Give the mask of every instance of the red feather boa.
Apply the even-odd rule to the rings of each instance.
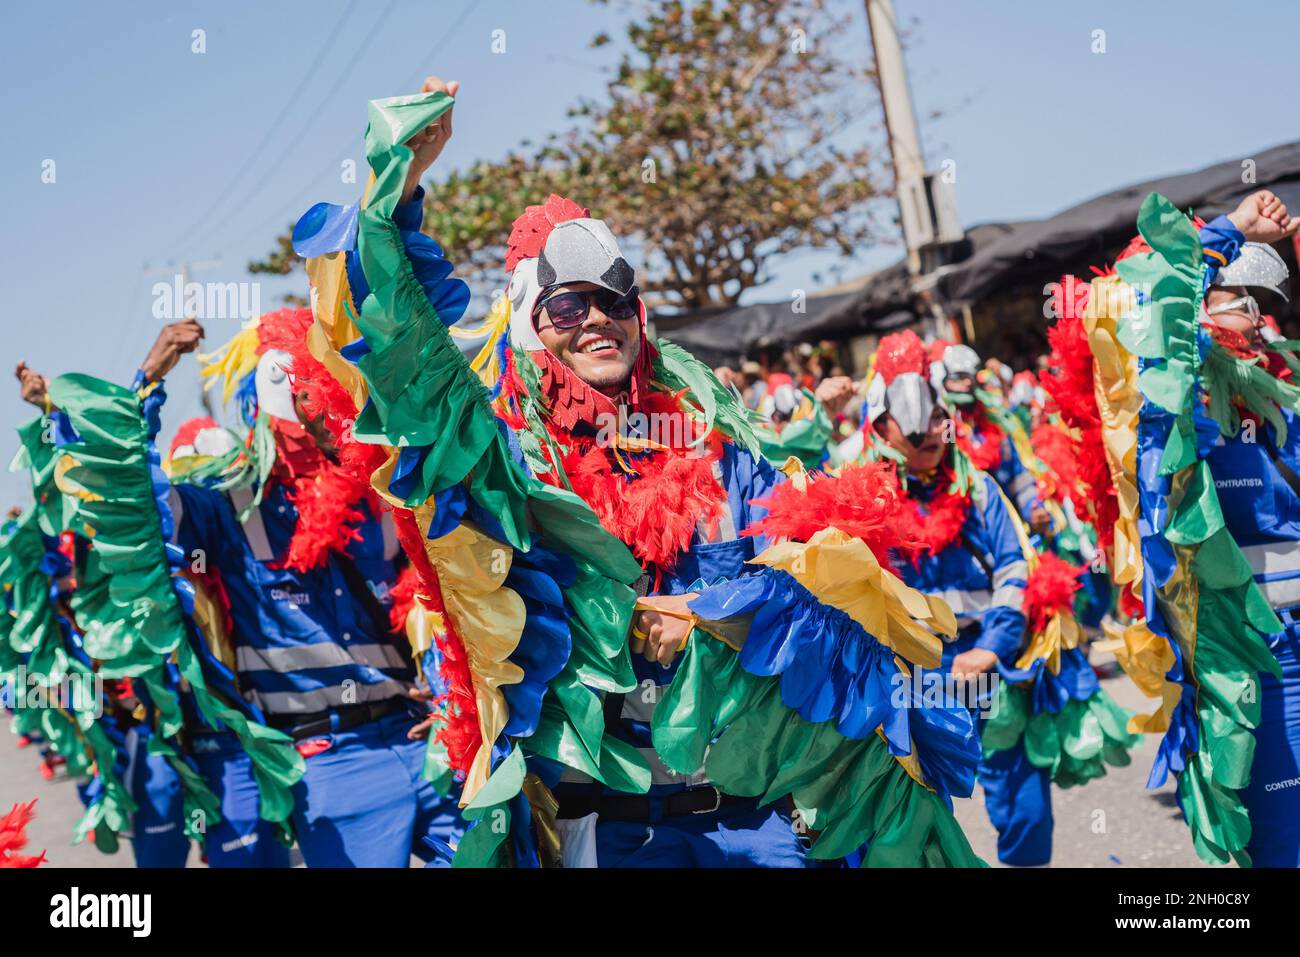
[[[45,851],[35,856],[18,854],[28,843],[26,827],[34,817],[34,807],[36,803],[35,799],[27,805],[16,804],[7,815],[0,817],[0,868],[34,868],[46,862]]]
[[[1062,503],[1068,497],[1074,502],[1086,502],[1086,490],[1081,484],[1079,474],[1078,450],[1072,437],[1066,430],[1058,425],[1045,422],[1034,428],[1031,434],[1031,441],[1035,454],[1046,468],[1044,474],[1037,478],[1038,493],[1041,500]]]
[[[938,489],[929,502],[923,503],[912,496],[908,496],[899,516],[906,538],[914,544],[909,550],[914,562],[921,557],[940,553],[955,541],[962,530],[970,505],[969,493],[954,491],[951,474],[940,473]]]
[[[613,400],[588,386],[548,351],[530,354],[541,370],[542,403],[547,411],[545,424],[549,437],[561,451],[561,466],[575,493],[595,512],[604,528],[625,543],[644,566],[671,571],[692,542],[696,526],[714,527],[724,514],[727,494],[713,473],[713,464],[722,454],[722,438],[713,433],[699,446],[690,445],[702,436],[702,428],[688,415],[684,397],[678,393],[653,390],[648,381],[653,348],[645,339],[633,372],[627,409],[668,425],[657,448],[643,452],[612,448],[597,440],[606,424],[617,420],[619,408]],[[503,400],[497,410],[506,423],[517,430],[526,426],[518,410],[526,393],[511,354],[503,381]],[[542,480],[562,488],[564,480],[556,469],[540,476]]]
[[[890,554],[894,550],[916,561],[922,556],[937,554],[955,541],[965,522],[970,503],[969,494],[952,492],[951,476],[945,472],[938,477],[938,492],[925,504],[902,491],[895,466],[881,461],[843,467],[839,475],[810,478],[803,492],[791,483],[778,484],[770,497],[755,502],[767,509],[767,515],[747,528],[743,534],[806,541],[821,528],[833,526],[866,542],[884,566],[891,567]]]
[[[904,538],[898,518],[902,498],[895,467],[884,461],[845,466],[838,476],[809,476],[805,489],[800,491],[792,481],[776,485],[769,497],[753,502],[767,510],[766,516],[745,529],[742,534],[806,542],[821,529],[833,527],[863,540],[885,567],[890,567],[889,550],[910,548],[914,543]]]
[[[1024,609],[1032,635],[1042,631],[1050,617],[1071,610],[1075,594],[1080,588],[1080,579],[1085,567],[1072,565],[1050,551],[1039,554],[1037,564],[1027,581],[1024,598]]]
[[[1105,452],[1100,413],[1094,389],[1094,359],[1083,323],[1090,293],[1089,284],[1073,276],[1064,276],[1054,295],[1055,311],[1059,319],[1048,331],[1050,349],[1049,370],[1040,373],[1040,382],[1055,402],[1063,420],[1079,437],[1072,442],[1075,480],[1069,493],[1077,506],[1087,506],[1102,550],[1107,550],[1113,543],[1114,526],[1119,516],[1117,494]]]
[[[338,451],[337,462],[330,461],[302,425],[281,419],[272,419],[272,430],[276,441],[277,463],[272,476],[290,486],[288,497],[298,512],[298,519],[283,566],[298,572],[322,566],[332,552],[343,553],[350,543],[360,538],[357,526],[366,519],[361,505],[368,504],[375,515],[380,505],[370,486],[370,476],[386,459],[383,449],[353,441],[349,430],[357,412],[350,394],[308,350],[308,332],[313,321],[310,308],[287,308],[262,317],[258,329],[260,350],[277,349],[289,354],[288,370],[304,411],[315,420],[320,419]]]
[[[996,469],[1002,462],[1002,444],[1004,436],[1000,428],[988,415],[982,404],[977,400],[971,414],[960,418],[956,439],[956,446],[966,454],[976,469],[987,472]]]

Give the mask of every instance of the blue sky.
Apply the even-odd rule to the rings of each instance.
[[[169,279],[181,261],[207,263],[193,277],[210,283],[248,280],[244,265],[267,251],[275,234],[315,200],[352,201],[357,187],[341,182],[341,161],[360,158],[366,99],[414,90],[428,71],[462,81],[454,139],[439,164],[446,168],[501,155],[514,144],[564,124],[566,107],[603,85],[602,68],[616,61],[618,45],[591,52],[585,42],[602,28],[618,37],[622,10],[578,0],[287,0],[277,3],[144,1],[127,4],[53,2],[9,6],[0,38],[0,85],[6,139],[0,155],[0,181],[5,182],[3,375],[21,359],[50,374],[76,370],[126,382],[161,325],[151,314],[151,285]],[[906,58],[930,162],[956,161],[958,206],[964,224],[1042,216],[1130,182],[1240,157],[1295,137],[1297,71],[1280,38],[1300,36],[1300,4],[1252,5],[1249,18],[1210,0],[1070,4],[1022,1],[894,0],[899,19],[912,33]],[[773,283],[748,298],[785,298],[787,289],[832,281],[832,265],[846,278],[886,264],[899,256],[896,236],[888,235],[847,263],[823,253],[792,256],[775,267]],[[197,379],[189,362],[169,382],[168,427],[199,411]],[[827,0],[853,20],[833,42],[842,55],[866,57],[868,41],[861,0]],[[14,446],[11,428],[29,416],[11,386],[0,387],[0,457],[7,460]],[[25,500],[24,479],[0,475],[6,503]],[[264,280],[263,306],[302,283]],[[210,346],[236,331],[233,319],[209,321]],[[877,138],[876,120],[846,129],[844,136]],[[1092,53],[1092,31],[1105,30],[1106,53]],[[493,30],[505,30],[506,53],[492,53]],[[205,30],[206,53],[190,51],[195,29]],[[46,160],[55,161],[55,183],[41,182]]]

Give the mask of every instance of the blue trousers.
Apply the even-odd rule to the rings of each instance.
[[[729,867],[799,868],[809,866],[803,844],[794,831],[789,815],[769,807],[759,809],[737,804],[709,814],[675,816],[647,822],[627,821],[599,821],[596,828],[597,864],[601,867]]]
[[[137,868],[184,868],[190,849],[190,842],[183,829],[183,799],[180,778],[169,762],[160,755],[150,755],[147,750],[148,735],[133,729],[127,732],[128,763],[126,774],[126,784],[137,806],[132,822],[132,845]]]
[[[325,744],[325,749],[307,758],[305,775],[296,787],[294,821],[300,848],[308,867],[408,867],[412,853],[432,861],[431,844],[456,845],[465,828],[454,797],[442,798],[422,775],[426,743],[405,737],[415,719],[399,712],[354,729],[312,739],[308,751]]]
[[[1051,859],[1053,820],[1050,797],[1050,778],[1047,771],[1036,767],[1029,762],[1022,745],[1018,743],[1015,747],[995,753],[981,762],[978,769],[978,778],[984,790],[986,810],[998,834],[997,849],[999,862],[1013,866],[1038,866],[1047,864]]]
[[[221,801],[221,821],[207,825],[205,849],[209,868],[253,867],[260,868],[288,868],[290,853],[275,835],[274,827],[260,817],[260,800],[250,758],[232,732],[195,735],[191,747],[195,762],[208,785]]]
[[[1030,764],[1021,742],[1013,747],[982,759],[977,769],[977,778],[984,791],[986,813],[998,833],[997,854],[1000,862],[1009,866],[1043,866],[1051,860],[1053,821],[1051,805],[1051,782],[1049,772]],[[944,672],[950,670],[952,656],[975,646],[973,639],[959,639],[955,646],[946,647],[944,653]],[[984,723],[976,711],[976,729],[981,735]]]
[[[1297,655],[1297,639],[1285,634],[1272,649],[1282,668],[1282,682],[1267,674],[1261,674],[1261,721],[1254,733],[1256,743],[1250,784],[1241,794],[1250,816],[1252,832],[1248,850],[1255,866],[1300,868],[1300,659]]]

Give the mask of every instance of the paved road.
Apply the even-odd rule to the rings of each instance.
[[[0,716],[0,813],[6,813],[15,804],[37,799],[36,818],[28,827],[29,844],[26,853],[38,853],[44,849],[50,867],[134,867],[130,846],[125,843],[115,855],[102,854],[89,841],[73,848],[70,843],[73,827],[82,814],[83,808],[73,781],[61,773],[51,782],[40,777],[41,758],[35,746],[18,751],[9,718]]]
[[[1144,787],[1158,746],[1159,735],[1143,735],[1128,767],[1107,769],[1107,776],[1068,790],[1053,788],[1052,799],[1055,822],[1052,867],[1206,867],[1192,849],[1189,833],[1177,805],[1172,780],[1159,790],[1151,792]],[[1000,866],[996,859],[996,834],[985,813],[979,786],[971,799],[956,802],[955,813],[977,853],[992,866]],[[1158,702],[1145,700],[1130,680],[1121,676],[1102,679],[1102,686],[1122,706],[1133,711],[1153,712]]]
[[[1053,791],[1055,822],[1053,866],[1108,867],[1203,866],[1191,848],[1190,839],[1175,802],[1172,784],[1152,793],[1144,785],[1158,744],[1157,736],[1146,735],[1136,750],[1133,763],[1125,768],[1109,768],[1107,776],[1075,789]],[[38,773],[39,757],[32,749],[16,751],[7,718],[0,718],[0,812],[36,796],[38,816],[29,829],[33,850],[46,849],[51,867],[131,867],[134,863],[128,845],[113,856],[103,855],[89,845],[69,846],[69,835],[82,810],[73,782],[62,777],[46,783]],[[984,811],[982,795],[978,788],[974,798],[957,802],[956,813],[978,854],[996,867],[995,833]],[[1135,710],[1154,711],[1155,702],[1146,702],[1129,681],[1122,677],[1103,679],[1103,685],[1122,706]],[[188,866],[202,866],[193,850]]]

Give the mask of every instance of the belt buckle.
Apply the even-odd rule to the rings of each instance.
[[[720,790],[715,786],[708,786],[713,791],[715,798],[714,806],[711,808],[695,810],[690,813],[698,815],[714,813],[720,809],[722,796]]]

